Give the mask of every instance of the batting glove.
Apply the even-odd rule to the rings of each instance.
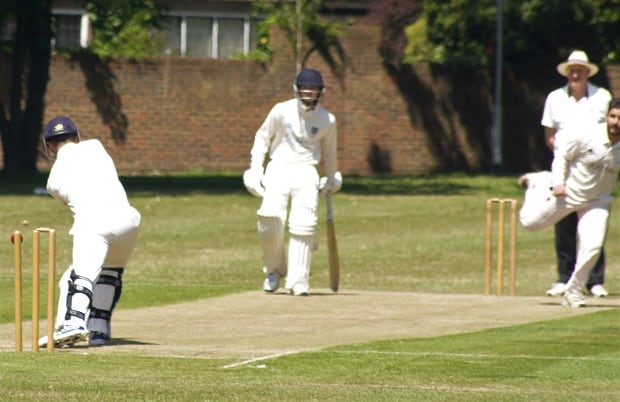
[[[262,185],[262,181],[263,173],[261,169],[249,169],[244,172],[243,179],[244,185],[249,193],[253,195],[258,197],[262,197],[265,191]]]
[[[328,176],[330,177],[325,176],[321,178],[319,182],[319,186],[320,194],[324,195],[329,192],[330,193],[336,193],[341,189],[343,182],[342,176],[340,172],[336,172],[333,176]]]

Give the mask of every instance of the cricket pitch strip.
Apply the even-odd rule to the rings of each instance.
[[[342,290],[335,295],[330,289],[314,289],[309,297],[292,297],[284,293],[268,294],[258,291],[235,294],[166,306],[135,309],[123,309],[121,304],[113,319],[113,342],[103,347],[89,347],[85,344],[78,344],[68,349],[60,349],[55,353],[125,353],[150,356],[232,359],[242,361],[294,353],[341,345],[391,339],[430,337],[462,333],[585,314],[604,309],[620,307],[620,299],[614,297],[602,299],[586,298],[587,307],[579,309],[561,308],[561,299],[544,296],[534,297],[444,294]],[[11,323],[0,325],[0,352],[15,351],[15,326]],[[25,335],[29,334],[30,322],[25,322]],[[23,339],[27,346],[31,340]]]

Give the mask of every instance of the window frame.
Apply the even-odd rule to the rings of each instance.
[[[225,19],[233,19],[242,20],[243,24],[241,35],[242,35],[242,47],[239,54],[247,55],[251,52],[252,48],[251,38],[252,34],[252,24],[257,24],[261,18],[246,13],[232,12],[202,12],[180,11],[163,11],[160,16],[180,19],[179,34],[179,56],[184,57],[209,58],[217,59],[221,58],[219,46],[220,20]],[[196,56],[187,54],[188,50],[187,23],[187,18],[203,18],[212,20],[211,29],[211,41],[210,54],[206,56]],[[63,16],[80,16],[80,28],[79,47],[85,48],[91,45],[92,41],[90,20],[88,15],[84,9],[72,8],[58,8],[52,7],[52,17]],[[167,54],[166,52],[158,49],[158,55],[163,55]],[[52,42],[52,49],[56,48],[55,42]]]
[[[51,12],[53,18],[60,16],[80,16],[80,23],[79,46],[82,48],[88,47],[91,43],[90,28],[90,19],[88,15],[84,9],[67,8],[58,8],[52,7]],[[55,43],[52,43],[52,49],[56,49]]]
[[[181,57],[200,57],[198,56],[187,56],[187,18],[207,18],[212,20],[211,29],[211,54],[205,57],[216,59],[220,58],[219,43],[219,31],[220,33],[219,22],[220,19],[240,19],[243,21],[242,36],[242,48],[239,53],[246,55],[251,51],[251,27],[252,21],[257,21],[258,19],[247,14],[241,13],[234,13],[216,12],[212,13],[194,12],[163,12],[160,16],[169,17],[180,18],[180,38],[179,51]]]

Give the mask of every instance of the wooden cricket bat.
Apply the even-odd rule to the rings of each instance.
[[[328,191],[326,195],[327,219],[327,235],[329,259],[330,277],[330,289],[337,293],[339,286],[339,280],[340,272],[338,248],[337,243],[334,225],[331,195]]]

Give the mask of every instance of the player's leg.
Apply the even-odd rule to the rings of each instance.
[[[112,314],[122,294],[122,276],[125,268],[102,268],[101,272],[94,287],[93,298],[88,320],[89,340],[89,345],[100,345],[107,344],[111,338],[111,324]]]
[[[563,304],[572,307],[580,307],[586,304],[583,296],[583,289],[589,276],[590,272],[598,259],[603,246],[606,234],[609,214],[608,206],[599,206],[590,208],[579,212],[578,229],[578,244],[576,264],[573,272],[568,282]]]
[[[552,284],[551,288],[547,290],[546,294],[550,296],[561,296],[566,289],[566,285],[575,267],[577,250],[577,213],[573,212],[559,221],[554,225],[555,239],[555,246],[557,262],[558,280]]]
[[[309,290],[309,280],[317,221],[318,189],[318,176],[314,167],[305,167],[297,173],[301,186],[293,191],[291,199],[291,209],[288,223],[290,235],[288,253],[288,272],[286,280],[286,288],[294,295],[307,295]]]
[[[71,345],[77,342],[86,341],[88,336],[87,321],[92,300],[94,284],[100,272],[108,247],[106,240],[101,236],[92,233],[73,233],[73,264],[68,274],[62,275],[60,288],[59,303],[65,302],[65,306],[59,309],[59,313],[57,321],[57,329],[54,334],[54,343],[59,346],[66,345]],[[39,346],[43,347],[48,343],[47,335],[39,340]],[[63,317],[59,316],[61,311],[65,312]]]
[[[263,289],[267,292],[274,292],[279,288],[280,278],[285,276],[287,272],[284,247],[284,224],[281,218],[276,216],[264,216],[259,214],[257,227],[259,235],[262,241],[263,255],[263,270],[265,277],[263,285]]]
[[[287,269],[284,244],[284,227],[286,220],[290,189],[288,185],[288,173],[285,168],[270,163],[265,171],[263,183],[265,189],[260,207],[257,213],[257,228],[263,251],[263,272],[265,276],[262,289],[270,293],[274,292],[280,287],[280,279],[287,275]]]
[[[130,216],[114,227],[104,236],[108,242],[108,251],[103,262],[103,266],[94,286],[93,297],[88,321],[89,339],[89,345],[103,345],[109,342],[112,336],[111,323],[114,310],[121,297],[122,291],[124,270],[134,252],[138,238],[138,229],[140,221],[140,214],[135,210],[130,212]]]
[[[519,219],[521,224],[528,230],[539,230],[552,225],[570,212],[566,207],[563,197],[555,197],[551,191],[551,172],[544,172],[532,173],[528,174],[527,188],[525,193],[524,202],[519,212]]]
[[[596,297],[605,297],[609,294],[607,290],[603,287],[605,276],[605,252],[604,248],[601,252],[600,256],[590,274],[589,280],[586,286],[592,295]]]
[[[63,327],[67,311],[67,299],[69,291],[70,275],[73,270],[73,266],[69,266],[67,270],[63,274],[60,279],[58,283],[59,290],[58,303],[56,312],[55,329],[57,330]]]

